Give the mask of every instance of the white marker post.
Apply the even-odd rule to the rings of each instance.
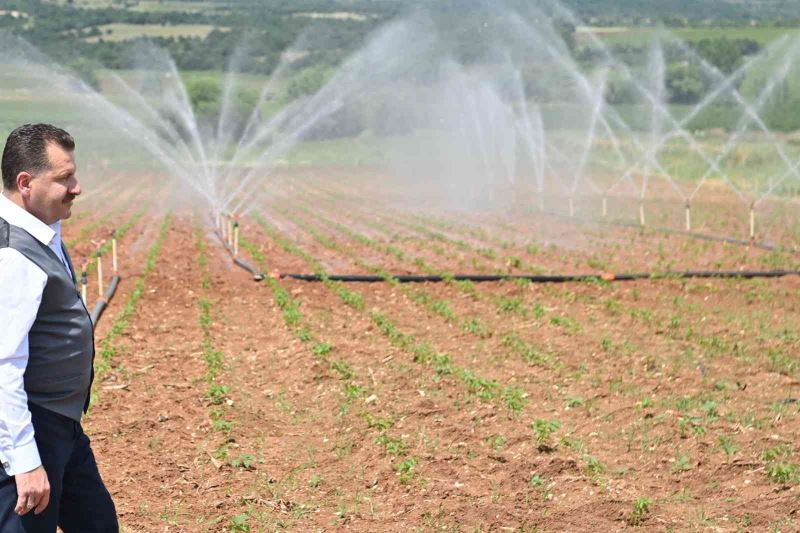
[[[97,256],[97,262],[98,284],[98,293],[100,298],[102,298],[104,293],[103,288],[103,283],[102,264],[101,253],[98,249]]]
[[[239,232],[240,234],[239,224],[238,220],[233,225],[234,229],[233,248],[233,253],[234,257],[238,257],[239,239]]]
[[[645,225],[645,219],[644,206],[643,202],[640,202],[639,206],[640,224],[643,228]]]
[[[685,216],[686,232],[691,231],[691,206],[689,201],[687,201],[685,207]]]
[[[607,217],[607,197],[603,196],[602,201],[602,217],[605,218]]]
[[[80,283],[81,285],[81,298],[85,306],[87,303],[87,296],[88,276],[86,271],[85,264],[82,268]]]

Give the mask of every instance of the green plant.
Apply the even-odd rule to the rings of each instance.
[[[375,440],[376,444],[383,445],[389,455],[406,455],[406,447],[404,443],[401,439],[392,438],[385,434],[380,434]]]
[[[561,422],[557,420],[536,419],[531,425],[539,450],[547,452],[552,451],[556,448],[550,445],[550,436],[561,427]]]
[[[222,404],[225,399],[225,397],[229,392],[229,387],[215,383],[212,383],[209,387],[208,392],[208,396],[212,404],[217,405]]]
[[[691,457],[687,454],[679,454],[675,459],[671,467],[671,471],[674,473],[678,473],[690,470],[692,468],[691,463]]]
[[[252,469],[254,465],[257,461],[257,457],[251,454],[242,454],[234,458],[230,459],[229,464],[235,468]]]
[[[768,469],[768,476],[771,481],[784,485],[798,483],[800,480],[800,470],[797,465],[782,462],[770,465]]]
[[[628,523],[632,525],[637,525],[641,524],[648,514],[651,512],[652,500],[646,497],[640,497],[634,502],[632,511],[628,514]]]
[[[228,528],[232,531],[237,532],[250,532],[251,530],[249,524],[249,516],[247,512],[236,515],[231,518]]]
[[[399,463],[395,466],[395,470],[399,476],[401,484],[407,484],[412,480],[416,472],[416,469],[418,465],[418,460],[414,456]]]

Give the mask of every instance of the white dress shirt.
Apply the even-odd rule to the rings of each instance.
[[[16,249],[0,247],[0,464],[9,476],[30,471],[42,465],[36,444],[23,379],[29,356],[28,333],[36,318],[48,275]],[[70,272],[61,247],[61,221],[47,225],[0,193],[0,217],[10,224],[26,231],[32,236],[52,249]]]

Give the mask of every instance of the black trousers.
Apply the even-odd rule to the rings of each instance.
[[[8,476],[0,467],[0,533],[55,533],[57,525],[66,533],[117,533],[119,529],[114,503],[100,476],[89,439],[78,422],[33,404],[29,404],[37,447],[51,487],[50,502],[46,510],[37,516],[32,511],[21,517],[14,512],[17,496],[15,478]]]

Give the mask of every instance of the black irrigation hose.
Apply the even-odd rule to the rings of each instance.
[[[648,227],[647,225],[643,227],[664,233],[669,234],[683,235],[702,240],[749,246],[769,251],[775,250],[777,246],[768,243],[715,235],[697,232],[657,226]],[[642,230],[643,226],[634,222],[630,222],[607,220],[600,220],[591,218],[576,216],[572,216],[562,213],[542,209],[541,213],[551,216],[571,220],[578,223],[591,224],[597,224],[630,228]],[[792,247],[786,250],[798,253],[800,249]]]
[[[391,277],[401,283],[418,282],[441,282],[450,280],[480,282],[491,282],[511,280],[527,280],[534,283],[551,283],[613,281],[629,281],[647,279],[727,278],[773,278],[791,275],[800,275],[800,271],[794,270],[773,270],[769,271],[681,271],[626,273],[621,274],[555,275],[479,275],[461,274],[450,276],[426,275],[399,275]],[[332,281],[373,283],[386,281],[387,277],[374,275],[328,275],[324,278]],[[324,280],[319,274],[281,273],[279,278],[286,278],[312,282]]]
[[[257,269],[249,263],[241,259],[234,257],[233,262],[237,265],[250,272],[253,276],[254,281],[262,281],[264,278],[264,274]]]
[[[225,249],[231,256],[234,264],[246,270],[253,275],[253,280],[257,282],[262,281],[266,276],[254,266],[248,262],[239,258],[234,255],[233,251],[219,232],[215,232]]]
[[[102,298],[98,299],[93,308],[90,315],[93,326],[97,324],[103,312],[114,295],[120,281],[120,277],[118,275],[114,275],[111,280],[111,281]]]

